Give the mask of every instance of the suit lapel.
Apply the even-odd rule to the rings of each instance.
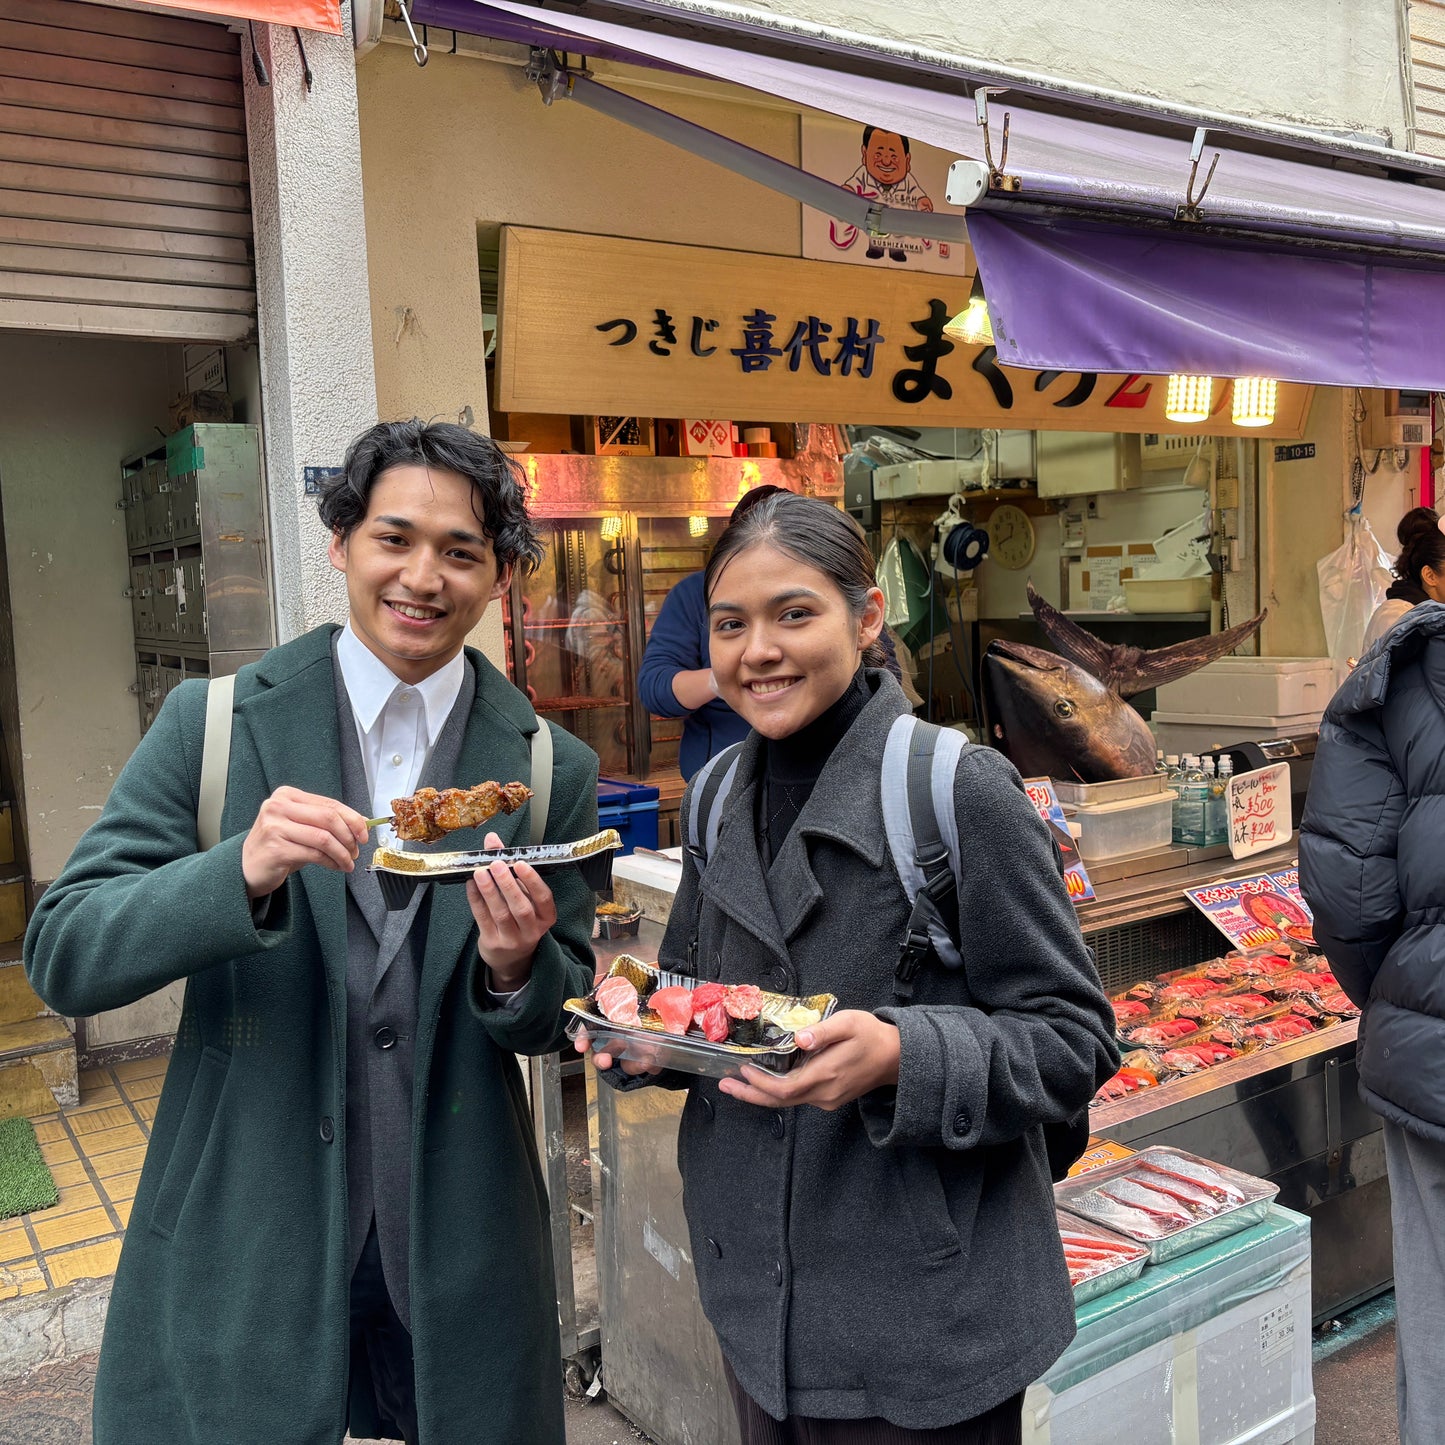
[[[755,733],[746,740],[739,758],[736,779],[725,804],[717,839],[701,876],[701,891],[709,901],[786,963],[788,956],[784,934],[773,905],[758,846],[755,817],[760,745]]]
[[[329,635],[310,634],[295,645],[288,662],[300,657],[301,665],[286,669],[269,687],[261,688],[236,703],[236,719],[246,728],[258,759],[267,795],[284,785],[336,800],[342,793],[339,732]],[[302,868],[299,875],[311,909],[329,984],[340,989],[343,1019],[346,964],[345,875],[315,864]],[[318,642],[314,649],[302,649],[301,643]]]

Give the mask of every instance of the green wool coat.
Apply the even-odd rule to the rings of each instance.
[[[103,812],[40,902],[26,936],[25,959],[32,986],[57,1012],[76,1017],[126,1005],[177,979],[187,979],[185,1007],[114,1285],[95,1390],[95,1445],[337,1445],[347,1421],[349,1333],[345,1110],[346,934],[344,874],[309,865],[291,878],[258,932],[241,875],[242,841],[265,798],[284,784],[333,798],[342,790],[330,626],[274,650],[239,674],[222,842],[201,854],[195,841],[206,688],[194,682],[175,690],[118,780]],[[570,869],[552,876],[560,919],[538,950],[525,1004],[515,1012],[489,1007],[464,887],[435,887],[420,985],[411,1166],[411,1304],[420,1430],[425,1445],[561,1445],[564,1439],[558,1327],[546,1199],[517,1055],[560,1048],[561,1002],[590,988],[592,895]],[[478,681],[456,781],[527,779],[536,716],[524,697],[479,653],[467,651]],[[596,831],[596,756],[584,745],[554,728],[555,758],[548,841],[573,840]],[[528,841],[528,809],[495,824],[506,843]],[[371,1435],[376,1423],[352,1412],[352,1433]]]

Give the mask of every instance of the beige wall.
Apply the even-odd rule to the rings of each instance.
[[[129,582],[123,514],[117,508],[121,457],[153,444],[166,424],[166,402],[175,390],[174,348],[126,340],[56,338],[35,334],[0,332],[0,484],[13,621],[23,791],[33,878],[54,879],[80,835],[94,820],[139,737],[130,606],[122,594]],[[0,723],[13,730],[14,720],[6,715]]]

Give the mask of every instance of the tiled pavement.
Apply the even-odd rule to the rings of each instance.
[[[0,1222],[0,1301],[64,1286],[82,1278],[105,1278],[114,1274],[168,1060],[163,1057],[116,1065],[82,1074],[80,1105],[35,1119],[37,1137],[61,1194],[55,1207]]]

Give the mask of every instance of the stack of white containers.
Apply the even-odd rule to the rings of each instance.
[[[1160,748],[1168,753],[1207,752],[1216,746],[1294,736],[1315,731],[1335,688],[1334,664],[1327,658],[1275,657],[1227,657],[1158,690],[1152,723]]]

